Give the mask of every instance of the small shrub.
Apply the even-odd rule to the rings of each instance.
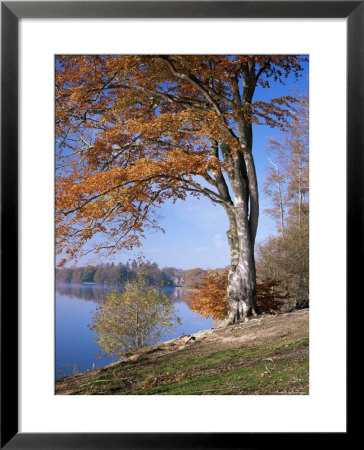
[[[180,323],[180,319],[176,316],[174,306],[170,299],[156,288],[148,285],[147,280],[139,278],[125,286],[125,290],[121,293],[115,291],[106,295],[106,301],[100,300],[89,327],[96,335],[95,339],[104,351],[106,355],[119,357],[130,351],[157,343],[163,335],[174,331],[176,325]]]
[[[200,284],[195,286],[194,290],[186,293],[185,297],[189,304],[192,310],[198,313],[203,317],[211,317],[215,320],[222,320],[226,317],[228,309],[227,298],[228,272],[211,272],[204,276]],[[266,313],[272,313],[278,311],[284,303],[283,299],[287,298],[287,294],[280,293],[278,289],[280,283],[276,280],[265,280],[256,284],[256,294],[257,306],[260,311]]]

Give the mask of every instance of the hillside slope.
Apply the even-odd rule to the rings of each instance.
[[[193,335],[186,336],[127,354],[124,360],[94,371],[62,378],[56,381],[56,395],[80,395],[84,394],[121,395],[182,394],[186,395],[249,394],[282,394],[297,395],[308,394],[309,361],[309,309],[276,315],[265,315],[252,319],[246,324],[236,324],[220,328],[201,331]]]

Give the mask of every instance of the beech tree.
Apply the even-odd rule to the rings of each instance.
[[[223,207],[229,220],[230,227],[227,234],[231,252],[231,261],[227,289],[228,309],[227,322],[243,320],[256,312],[256,280],[254,249],[259,213],[258,185],[253,155],[253,124],[266,124],[273,127],[284,127],[290,120],[294,98],[288,95],[266,101],[253,98],[258,84],[269,89],[272,82],[283,82],[291,74],[299,76],[303,59],[299,56],[228,56],[202,55],[97,56],[59,56],[56,61],[56,116],[57,144],[56,217],[57,252],[64,257],[60,263],[91,251],[111,251],[138,246],[147,228],[159,228],[157,211],[161,204],[169,199],[185,199],[187,194],[207,197],[215,204]]]

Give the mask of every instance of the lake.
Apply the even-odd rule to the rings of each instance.
[[[116,290],[115,286],[109,287],[98,285],[76,284],[56,284],[56,315],[55,319],[56,331],[55,349],[56,353],[55,362],[56,378],[101,367],[117,360],[110,357],[99,358],[96,354],[103,351],[94,340],[94,334],[88,327],[91,321],[92,315],[96,308],[98,300],[104,299],[107,291]],[[185,289],[181,287],[162,288],[173,300],[177,315],[181,320],[181,325],[176,326],[176,332],[172,334],[165,334],[161,340],[167,341],[183,334],[192,334],[204,329],[210,329],[213,325],[213,319],[204,319],[190,309],[184,298]]]

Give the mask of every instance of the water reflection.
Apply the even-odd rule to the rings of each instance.
[[[92,320],[92,316],[97,306],[97,302],[105,299],[105,293],[115,290],[122,291],[124,287],[80,284],[60,284],[56,283],[56,377],[69,375],[76,371],[82,372],[96,367],[101,367],[113,361],[109,358],[99,360],[95,355],[101,352],[101,349],[94,340],[94,334],[88,327]],[[214,326],[212,319],[203,319],[196,313],[191,310],[184,297],[185,290],[182,286],[161,288],[173,301],[177,315],[182,320],[175,332],[164,336],[163,341],[169,340],[184,334],[191,334]]]
[[[92,301],[97,302],[105,298],[105,293],[116,290],[120,292],[124,289],[123,286],[108,285],[65,283],[64,284],[56,283],[56,293],[70,298],[75,297],[87,301]],[[177,303],[186,302],[184,294],[185,294],[185,287],[162,287],[161,289],[173,298],[173,301]]]
[[[185,295],[185,288],[181,287],[177,287],[175,288],[171,288],[173,289],[172,294],[173,299],[175,303],[185,302],[186,301],[185,298],[184,293]]]
[[[101,300],[105,297],[105,293],[116,289],[121,291],[124,288],[116,286],[90,285],[86,284],[70,283],[60,284],[56,283],[56,293],[71,298],[75,297],[82,300],[91,301],[97,302]]]

